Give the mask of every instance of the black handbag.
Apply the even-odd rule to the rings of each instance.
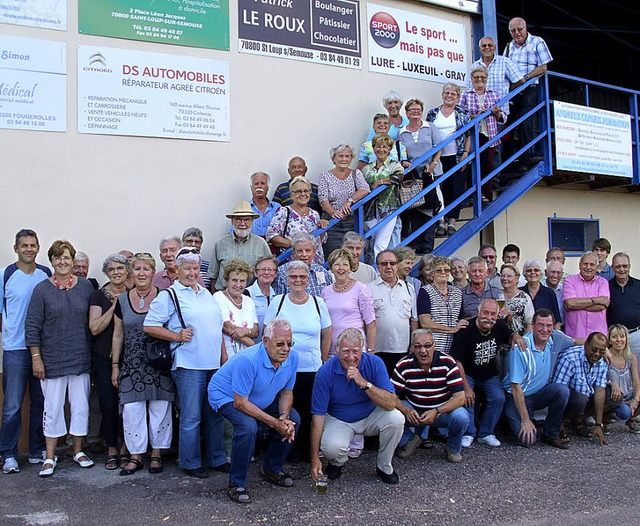
[[[183,343],[182,342],[172,349],[170,341],[146,335],[145,350],[145,357],[147,364],[162,373],[166,373],[170,372],[173,364],[173,355],[176,349],[180,347]],[[176,310],[183,329],[187,329],[183,319],[178,299],[174,290],[170,288],[166,289],[169,294]]]

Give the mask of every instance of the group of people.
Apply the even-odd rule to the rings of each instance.
[[[84,469],[95,465],[83,449],[88,426],[92,374],[100,405],[102,436],[108,449],[104,467],[126,477],[143,469],[147,452],[149,474],[163,472],[162,453],[172,445],[173,423],[178,423],[178,464],[188,476],[206,479],[213,470],[229,474],[228,497],[242,504],[251,500],[247,487],[248,468],[257,446],[263,456],[260,474],[266,481],[285,488],[295,482],[284,469],[286,459],[309,461],[314,479],[325,472],[331,481],[339,477],[347,461],[361,456],[366,435],[379,435],[376,475],[387,484],[399,483],[392,457],[407,458],[442,435],[448,462],[462,462],[462,450],[476,442],[499,448],[498,427],[502,414],[518,445],[529,447],[537,441],[562,449],[569,447],[570,433],[597,437],[604,445],[609,421],[620,420],[636,433],[640,388],[639,370],[640,284],[630,273],[630,256],[618,251],[608,265],[612,245],[602,237],[580,259],[580,274],[563,276],[564,252],[554,247],[546,253],[546,264],[528,259],[519,272],[520,249],[512,243],[504,247],[498,272],[496,247],[486,244],[468,262],[459,257],[423,256],[418,263],[418,278],[409,275],[417,260],[412,248],[383,249],[377,254],[375,268],[361,261],[366,241],[356,232],[347,232],[327,260],[328,270],[317,263],[318,239],[303,231],[291,238],[292,260],[279,264],[262,238],[251,233],[255,215],[238,204],[230,215],[233,230],[216,243],[210,261],[201,259],[202,232],[195,227],[159,243],[160,271],[152,254],[123,251],[109,255],[101,267],[108,280],[103,287],[88,279],[88,258],[79,266],[78,253],[68,240],[54,240],[47,253],[50,267],[35,263],[41,246],[34,230],[19,230],[14,244],[17,261],[1,270],[4,402],[0,438],[4,474],[17,472],[22,400],[30,387],[29,463],[42,463],[39,475],[46,478],[56,472],[58,439],[70,435],[74,462]],[[153,339],[169,341],[173,364],[165,370],[154,363],[148,349]],[[225,443],[225,429],[231,436],[231,449]],[[202,285],[208,280],[213,294]]]

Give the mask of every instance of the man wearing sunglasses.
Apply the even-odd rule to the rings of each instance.
[[[247,488],[248,472],[259,428],[268,429],[268,443],[260,474],[263,479],[277,486],[289,487],[294,485],[292,477],[283,471],[283,464],[293,445],[300,418],[293,406],[293,391],[299,359],[297,353],[290,353],[293,346],[291,324],[283,318],[275,318],[266,325],[261,343],[246,349],[230,358],[212,378],[208,388],[208,397],[211,407],[233,426],[233,433],[228,495],[234,502],[246,504],[251,501]]]

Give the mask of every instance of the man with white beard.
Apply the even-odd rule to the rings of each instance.
[[[208,274],[211,280],[211,293],[227,288],[224,278],[224,271],[228,262],[235,259],[241,259],[252,267],[260,257],[271,257],[271,252],[266,241],[259,236],[251,233],[253,221],[258,217],[252,210],[249,201],[240,201],[234,206],[233,211],[226,216],[231,220],[232,232],[226,235],[215,244],[209,267]]]

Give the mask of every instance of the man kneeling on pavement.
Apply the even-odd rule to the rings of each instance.
[[[329,462],[326,471],[329,480],[334,480],[341,476],[342,469],[348,459],[347,453],[350,442],[356,434],[371,436],[379,435],[379,448],[377,460],[376,475],[386,484],[398,484],[399,478],[391,463],[394,451],[403,432],[404,418],[396,408],[396,397],[383,360],[373,354],[363,353],[364,337],[360,330],[349,328],[341,332],[337,339],[337,354],[323,365],[316,374],[312,396],[311,473],[314,480],[322,473],[322,464],[319,457],[320,449]]]
[[[463,382],[455,359],[436,350],[432,331],[428,329],[418,329],[411,334],[411,347],[413,352],[398,362],[392,376],[392,382],[399,398],[396,402],[396,407],[404,416],[406,420],[405,429],[397,453],[398,458],[408,458],[422,442],[421,434],[425,426],[434,426],[447,429],[447,443],[445,447],[446,458],[449,462],[458,463],[462,461],[461,450],[461,440],[469,421],[469,415],[464,408],[465,398]]]

